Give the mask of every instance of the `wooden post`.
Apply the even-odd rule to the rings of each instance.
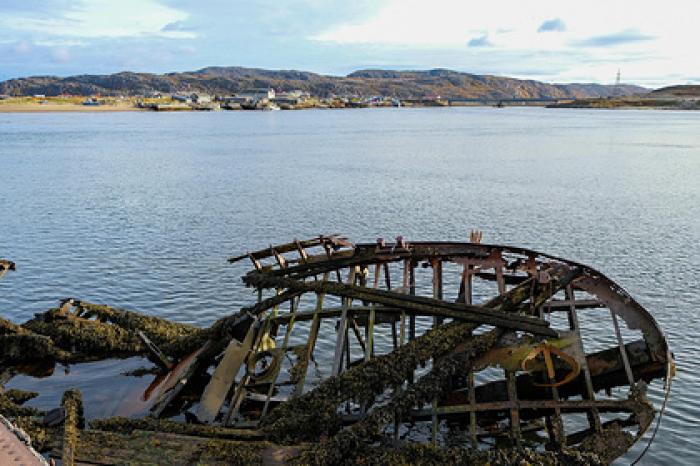
[[[403,281],[403,285],[404,293],[409,293],[410,284],[410,271],[409,273],[410,265],[410,259],[404,260]],[[400,318],[399,343],[400,346],[404,345],[406,336],[406,313],[402,310]]]
[[[573,287],[569,284],[565,289],[567,299],[570,303],[568,312],[569,318],[570,329],[576,333],[578,344],[578,350],[582,357],[579,363],[583,369],[586,386],[587,399],[591,400],[595,400],[595,392],[593,388],[592,380],[586,356],[581,337],[579,320],[577,314],[575,298]],[[596,432],[601,432],[601,427],[600,417],[597,408],[593,407],[588,414],[589,426]]]
[[[635,383],[633,373],[629,361],[623,338],[622,337],[616,313],[611,309],[610,310],[611,314],[617,339],[623,363],[628,379],[630,386],[634,386]]]
[[[465,304],[472,305],[473,301],[472,283],[472,279],[473,265],[468,265],[464,267],[463,274],[464,298]]]
[[[497,280],[498,290],[499,294],[503,294],[506,292],[506,288],[503,273],[503,269],[501,265],[495,267],[495,271]]]
[[[371,303],[368,317],[367,328],[368,329],[366,342],[365,349],[365,361],[369,361],[373,355],[374,339],[375,310],[375,305]]]
[[[510,420],[511,434],[515,445],[520,446],[521,441],[520,434],[520,422],[517,392],[517,388],[513,371],[505,371],[507,385],[507,389],[510,407]]]
[[[433,298],[437,299],[442,300],[443,295],[442,286],[442,261],[438,259],[432,259],[431,263],[433,274],[432,282],[433,290]],[[435,327],[436,326],[442,323],[443,319],[439,317],[434,317],[433,322]]]
[[[303,392],[304,385],[309,362],[313,356],[313,353],[317,339],[318,333],[320,326],[320,318],[319,313],[322,312],[325,293],[319,293],[317,296],[317,302],[307,340],[305,352],[303,361],[299,364],[304,364],[299,381],[298,381],[294,391],[294,396],[300,396]],[[330,272],[325,272],[323,278],[323,282],[328,281],[330,277]]]
[[[556,406],[554,409],[554,414],[553,419],[550,417],[550,439],[558,448],[564,445],[565,441],[564,427],[560,407]],[[560,399],[557,387],[551,387],[550,390],[552,395],[552,399],[559,403]],[[547,351],[544,355],[546,367],[553,367],[551,356]],[[553,375],[548,373],[546,378],[551,385],[555,382]]]
[[[348,309],[352,299],[343,297],[342,300],[342,307],[341,316],[337,333],[337,338],[332,372],[332,376],[338,375],[340,372],[342,364],[342,359],[345,348],[345,342],[347,337],[348,325]],[[354,267],[350,269],[348,280],[348,283],[354,284],[355,280],[356,268]]]
[[[282,346],[282,354],[281,358],[285,357],[286,352],[291,333],[295,322],[295,318],[301,296],[299,296],[291,300],[290,318],[287,324],[285,335]],[[282,366],[281,361],[277,366],[268,391],[262,412],[260,418],[264,417],[267,413],[272,395]]]
[[[409,275],[409,295],[416,295],[415,269],[415,265],[412,260],[409,260],[410,264]],[[415,317],[412,313],[409,318],[409,340],[412,340],[416,338],[416,324]]]
[[[473,371],[474,370],[470,370],[468,376],[469,403],[471,408],[469,413],[470,419],[470,437],[473,449],[478,447],[477,432],[476,405],[475,378]]]
[[[432,282],[433,288],[433,298],[436,299],[442,300],[442,261],[438,259],[433,259],[431,262],[433,274]],[[432,444],[437,445],[437,438],[439,423],[437,412],[438,402],[436,397],[432,402]],[[441,324],[443,319],[436,316],[433,319],[433,327],[436,327]],[[433,364],[436,364],[436,359],[433,359]]]
[[[561,409],[558,407],[554,407],[554,416],[547,415],[545,419],[547,429],[551,444],[558,448],[563,445],[565,441],[563,429],[563,424],[561,416]],[[553,400],[559,402],[560,400],[557,387],[551,387],[549,390]],[[546,320],[546,314],[544,311],[544,306],[539,306],[536,310],[539,317]],[[551,360],[551,355],[544,353],[546,367],[553,367]],[[551,384],[555,382],[552,375],[548,373],[544,378]],[[531,307],[533,304],[531,301]]]

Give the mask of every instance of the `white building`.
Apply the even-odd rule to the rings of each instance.
[[[235,94],[237,98],[248,99],[255,101],[263,100],[265,99],[269,100],[275,98],[275,93],[274,89],[270,88],[255,88],[251,89],[245,89]]]
[[[193,93],[190,97],[192,102],[199,104],[207,104],[212,102],[212,96],[211,96],[207,94],[201,94]]]

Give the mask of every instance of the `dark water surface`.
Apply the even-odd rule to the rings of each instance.
[[[667,334],[679,365],[670,404],[656,441],[643,464],[700,464],[700,383],[700,349],[697,310],[700,300],[700,113],[661,111],[598,111],[530,109],[445,109],[266,112],[63,114],[0,114],[0,256],[15,261],[19,269],[0,282],[0,314],[19,322],[69,296],[146,312],[203,326],[255,299],[238,278],[248,265],[228,266],[225,259],[237,252],[322,233],[343,232],[354,240],[371,241],[403,235],[408,240],[467,240],[471,228],[483,229],[485,242],[515,244],[560,255],[595,266],[624,287],[655,316]],[[651,386],[649,395],[658,407],[662,394],[660,382]],[[119,377],[118,373],[92,374],[95,385]],[[620,463],[629,463],[647,442],[641,441]]]

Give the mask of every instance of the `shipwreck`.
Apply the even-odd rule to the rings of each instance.
[[[409,242],[402,238],[358,245],[337,234],[268,247],[228,259],[232,263],[249,260],[250,268],[241,280],[257,294],[256,301],[205,329],[71,298],[21,324],[0,318],[0,464],[43,464],[57,457],[64,464],[220,464],[608,464],[628,451],[650,428],[659,410],[645,397],[647,383],[663,380],[668,393],[675,365],[663,331],[650,314],[621,287],[592,267],[559,257],[519,247],[482,244],[480,232],[473,232],[469,242]],[[65,392],[61,405],[47,411],[30,406],[35,393],[6,388],[17,374],[50,374],[54,366],[139,356],[149,363],[139,375],[149,380],[140,401],[146,406],[147,416],[86,419],[79,390]],[[0,262],[0,277],[16,267],[5,259]]]

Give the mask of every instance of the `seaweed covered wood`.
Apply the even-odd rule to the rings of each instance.
[[[65,395],[63,411],[44,413],[26,404],[33,394],[0,389],[0,409],[30,434],[34,447],[68,463],[72,461],[103,464],[156,463],[167,457],[172,464],[259,464],[265,462],[309,464],[607,464],[625,452],[649,428],[655,410],[644,396],[644,382],[673,376],[673,360],[663,333],[649,313],[618,285],[593,268],[565,259],[518,247],[480,244],[478,235],[469,242],[409,242],[353,244],[342,238],[324,237],[269,247],[234,259],[250,258],[254,269],[243,277],[246,284],[259,289],[258,302],[221,318],[206,329],[72,299],[22,325],[0,319],[0,386],[41,361],[75,364],[117,357],[148,356],[158,366],[130,372],[129,376],[156,377],[144,393],[155,416],[179,415],[182,420],[115,418],[93,420],[87,429],[80,425],[75,393]],[[222,407],[212,409],[203,426],[190,408],[203,398],[213,365],[222,370],[239,364],[222,364],[226,348],[249,337],[253,343],[240,349],[244,362],[221,378]],[[579,319],[593,318],[598,329],[606,316],[638,333],[635,341],[624,341],[617,330],[617,345],[586,355]],[[427,422],[432,426],[432,446],[415,443],[428,440],[400,438],[415,422]],[[443,435],[454,427],[467,430],[472,448],[445,448]],[[520,350],[514,345],[561,349],[533,354],[526,367],[513,362]],[[590,426],[574,432],[563,432],[568,414],[586,415]],[[543,452],[522,448],[526,431],[553,451]],[[605,397],[605,391],[617,387],[633,388],[627,400]],[[580,368],[580,376],[567,378],[564,363]],[[306,373],[311,360],[316,364],[316,378],[309,384]],[[323,354],[316,343],[335,344],[335,353]],[[334,371],[323,373],[320,366],[331,357]],[[315,297],[315,308],[300,309],[309,302]],[[390,343],[380,341],[379,335],[392,336]],[[478,379],[482,370],[490,371],[487,379]],[[265,288],[276,294],[265,298]],[[558,353],[562,358],[547,362]]]
[[[339,432],[320,448],[316,450],[314,455],[316,464],[330,465],[351,462],[358,454],[364,445],[372,444],[376,438],[380,437],[385,427],[397,417],[408,415],[411,409],[426,403],[443,395],[449,388],[449,382],[456,374],[469,371],[474,360],[494,345],[503,334],[503,329],[495,329],[485,334],[473,337],[460,352],[451,354],[443,358],[438,359],[429,373],[422,377],[415,383],[393,395],[390,402],[385,405],[378,407],[361,420],[346,429]]]
[[[263,465],[263,452],[271,446],[265,442],[244,442],[159,432],[136,430],[127,434],[88,429],[80,431],[75,450],[75,460],[77,464],[99,464],[103,465],[148,464],[193,465]],[[49,451],[51,456],[60,457],[64,454],[66,445],[58,441],[52,441]]]
[[[292,461],[298,465],[381,465],[404,466],[436,466],[447,465],[472,466],[518,465],[559,466],[603,466],[609,463],[602,460],[594,453],[582,452],[572,447],[553,452],[548,451],[542,452],[527,448],[503,448],[487,450],[478,450],[466,447],[456,448],[445,448],[429,445],[408,443],[398,448],[390,446],[373,446],[363,447],[348,458],[339,458],[337,463],[327,463],[324,455],[325,445],[315,445],[303,451]]]
[[[63,394],[62,404],[64,416],[64,428],[63,430],[61,464],[67,466],[74,466],[76,463],[76,450],[78,446],[80,434],[80,429],[84,427],[83,409],[82,396],[78,390],[69,390]]]
[[[262,420],[261,427],[272,438],[279,442],[315,441],[322,435],[334,434],[341,427],[341,419],[337,411],[338,405],[353,398],[366,405],[372,404],[377,396],[389,388],[403,383],[419,365],[424,364],[433,358],[448,353],[458,344],[471,336],[473,326],[462,324],[453,324],[439,327],[408,343],[392,353],[374,358],[325,381],[313,390],[278,407]]]
[[[461,352],[453,358],[464,358],[466,354],[473,357],[474,348],[480,348],[479,354],[494,345],[502,335],[502,331],[498,329],[478,338],[471,335],[476,325],[455,322],[434,329],[390,353],[367,361],[335,377],[331,377],[314,390],[283,405],[262,420],[261,424],[267,433],[278,441],[316,440],[323,434],[333,434],[340,428],[340,417],[337,412],[338,406],[344,401],[352,399],[367,407],[372,405],[376,397],[388,388],[399,386],[412,375],[416,368],[431,359],[439,362],[443,356],[459,347]],[[545,300],[567,285],[580,274],[580,270],[560,267],[552,271],[544,285],[533,280],[526,282],[484,305],[486,309],[499,306],[506,312],[516,309],[525,299],[530,299],[536,304]],[[436,373],[446,373],[445,367],[455,368],[459,365],[448,358],[443,366],[436,366]],[[433,398],[444,390],[430,378],[423,383],[432,383],[434,389]],[[444,375],[437,380],[443,384],[448,382],[449,377]],[[468,372],[469,367],[465,366],[462,371]]]
[[[137,313],[70,299],[63,302],[62,306],[37,315],[21,327],[35,333],[50,337],[56,346],[74,353],[73,360],[80,359],[102,358],[106,355],[119,356],[146,354],[149,350],[142,340],[137,333],[142,332],[158,345],[168,354],[174,357],[180,357],[199,344],[205,331],[189,325],[171,322],[164,319],[142,315]]]
[[[249,429],[239,429],[179,422],[165,419],[156,419],[148,417],[136,419],[121,417],[97,419],[90,422],[90,427],[95,430],[117,432],[125,434],[129,434],[135,431],[148,431],[169,433],[201,437],[235,440],[262,440],[266,437],[261,431]]]
[[[37,392],[27,392],[16,390],[9,390],[5,391],[0,387],[0,414],[10,418],[21,417],[25,417],[38,416],[42,414],[40,410],[36,408],[28,406],[21,406],[27,401],[39,395]]]
[[[63,300],[61,306],[36,315],[25,323],[19,324],[0,318],[0,363],[52,360],[69,363],[97,360],[113,357],[152,356],[151,351],[139,333],[143,333],[152,342],[168,357],[178,359],[200,348],[208,341],[216,341],[213,356],[231,336],[246,331],[250,320],[247,311],[220,319],[209,328],[204,329],[138,313],[72,299]]]

